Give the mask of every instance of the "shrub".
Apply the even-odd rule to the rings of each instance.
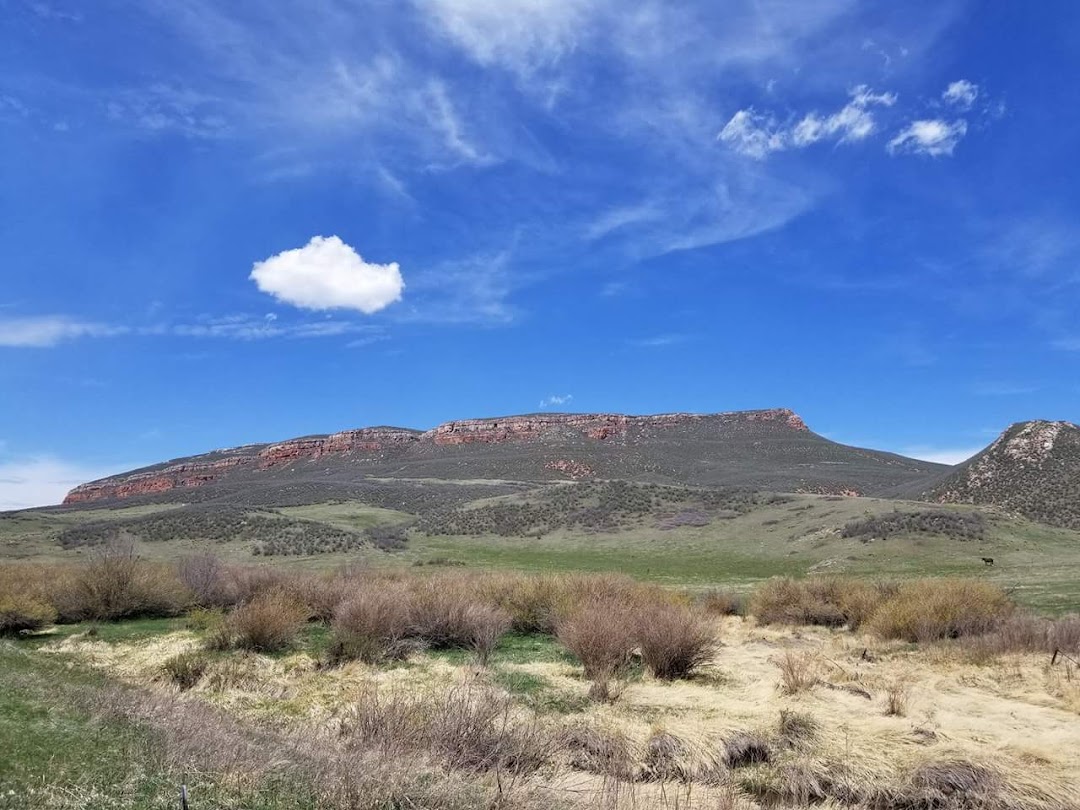
[[[688,678],[699,668],[713,657],[717,648],[717,631],[714,623],[683,606],[664,604],[639,611],[637,616],[636,639],[640,646],[643,664],[654,677],[665,680]]]
[[[115,620],[124,618],[170,616],[178,615],[190,604],[191,593],[183,586],[172,567],[139,559],[131,542],[115,541],[93,549],[84,565],[61,573],[52,584],[50,596],[61,620],[70,621],[91,620]]]
[[[900,639],[911,642],[922,642],[982,634],[995,629],[1013,612],[1014,605],[1000,588],[987,582],[958,579],[927,579],[908,582],[900,585],[896,593],[875,611],[869,623],[869,628],[883,638]]]
[[[504,634],[510,629],[511,617],[502,609],[486,605],[471,605],[464,615],[469,646],[479,666],[486,666],[493,651]]]
[[[45,601],[27,593],[10,592],[0,594],[0,636],[17,636],[25,632],[35,632],[56,620],[56,610]]]
[[[439,577],[433,580],[421,582],[413,591],[411,601],[413,626],[412,633],[434,648],[468,647],[471,640],[471,629],[468,614],[476,599],[467,580],[450,577]]]
[[[725,741],[722,760],[729,769],[733,769],[761,763],[769,763],[772,757],[772,751],[767,739],[759,733],[745,731],[736,733]]]
[[[237,589],[224,563],[215,554],[204,553],[185,557],[178,564],[177,568],[179,579],[193,594],[195,603],[201,607],[218,608],[231,606],[237,602]]]
[[[336,611],[332,624],[333,635],[329,653],[330,663],[337,663],[358,659],[370,664],[404,658],[411,649],[406,640],[412,628],[411,600],[404,588],[381,588],[362,591],[341,604]]]
[[[307,609],[288,593],[272,590],[261,593],[249,602],[236,608],[228,618],[227,622],[233,646],[258,652],[272,652],[281,650],[291,645],[308,619]]]
[[[635,645],[635,631],[634,611],[632,606],[620,600],[594,598],[580,607],[571,617],[560,622],[557,629],[557,638],[568,651],[582,663],[585,677],[603,683],[621,674],[626,668]]]
[[[719,616],[744,615],[746,611],[746,598],[741,594],[726,590],[713,589],[706,592],[699,597],[697,601],[698,606],[706,613]]]
[[[761,623],[804,624],[837,627],[847,624],[853,629],[863,624],[892,593],[894,586],[837,578],[813,578],[801,580],[790,578],[772,578],[759,587],[751,598],[750,611]]]
[[[193,688],[200,680],[206,672],[209,666],[209,661],[204,654],[197,652],[184,652],[171,657],[162,664],[162,673],[165,678],[176,685],[182,690]]]

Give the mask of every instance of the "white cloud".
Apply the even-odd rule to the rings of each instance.
[[[381,310],[400,299],[404,285],[398,263],[380,264],[365,262],[355,250],[336,236],[315,236],[304,247],[284,251],[254,265],[250,277],[261,290],[286,303],[310,310],[355,309],[368,315]]]
[[[416,2],[420,9],[439,25],[444,34],[469,54],[472,59],[482,65],[500,64],[522,75],[527,75],[554,64],[571,51],[581,34],[586,20],[595,4],[589,0],[424,0]]]
[[[943,100],[964,110],[969,109],[975,101],[979,94],[979,89],[977,85],[969,81],[961,79],[957,81],[950,83],[942,94]]]
[[[718,134],[717,138],[742,154],[758,159],[762,159],[772,152],[784,150],[787,146],[789,141],[787,133],[778,127],[776,121],[772,117],[758,114],[751,108],[737,111]]]
[[[935,157],[944,156],[951,156],[957,144],[967,132],[967,123],[962,118],[951,122],[940,119],[915,120],[888,142],[887,149],[891,154],[910,153],[924,154]]]
[[[61,315],[49,315],[0,319],[0,347],[52,347],[62,342],[83,337],[101,337],[122,334],[129,331],[124,327],[84,321]]]
[[[552,395],[541,400],[538,406],[542,409],[547,409],[556,406],[560,406],[568,404],[573,400],[573,394],[565,394],[563,395]]]
[[[899,451],[900,454],[925,461],[949,465],[956,465],[967,460],[983,450],[983,446],[952,448],[921,445],[904,448]]]
[[[109,476],[139,466],[135,465],[102,468],[49,456],[39,456],[23,459],[8,459],[0,462],[0,511],[58,504],[71,488],[81,483]]]
[[[796,148],[803,148],[824,140],[835,140],[839,143],[849,143],[863,140],[875,132],[878,126],[870,108],[874,106],[892,107],[898,98],[894,93],[874,93],[867,85],[859,85],[851,91],[851,100],[839,110],[829,115],[822,115],[816,112],[807,113],[796,124],[781,126],[772,115],[759,114],[751,108],[736,112],[720,132],[717,138],[740,153],[761,160],[771,153]]]

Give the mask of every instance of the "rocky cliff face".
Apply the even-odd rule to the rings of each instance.
[[[268,446],[258,453],[258,464],[262,468],[304,460],[314,460],[328,454],[353,453],[378,453],[382,451],[407,447],[419,440],[420,435],[418,431],[394,428],[363,428],[336,433],[321,437],[300,438]]]
[[[750,422],[773,422],[798,430],[809,430],[801,418],[787,408],[708,415],[685,413],[676,413],[642,416],[632,416],[608,413],[592,414],[550,414],[453,421],[440,425],[422,435],[421,441],[428,441],[437,446],[449,446],[478,443],[483,444],[539,440],[550,435],[577,435],[583,438],[600,441],[624,437],[633,432],[656,428],[670,427],[699,421],[710,418]]]
[[[251,463],[252,458],[248,456],[233,456],[223,459],[204,462],[195,461],[175,464],[153,472],[127,474],[80,485],[67,494],[63,503],[70,504],[102,500],[121,499],[140,495],[160,493],[179,487],[197,487],[215,480],[227,470]]]
[[[682,413],[636,416],[609,413],[589,414],[541,414],[452,421],[425,432],[389,427],[360,428],[323,436],[304,437],[268,445],[254,445],[187,459],[168,466],[148,469],[80,485],[70,492],[63,503],[70,504],[132,497],[206,485],[245,469],[255,474],[275,468],[334,458],[349,458],[377,460],[408,459],[414,450],[430,457],[441,449],[464,445],[536,442],[555,445],[600,443],[633,444],[686,428],[699,427],[707,431],[764,425],[803,432],[809,430],[798,415],[786,408],[705,415]],[[549,459],[542,468],[572,478],[591,477],[597,473],[585,460]]]

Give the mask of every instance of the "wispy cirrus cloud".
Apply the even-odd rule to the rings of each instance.
[[[65,315],[42,315],[35,316],[0,318],[0,347],[33,348],[53,347],[61,343],[85,337],[106,337],[124,334],[130,330],[126,327],[85,320]]]
[[[67,492],[78,484],[101,478],[140,466],[139,464],[99,465],[69,460],[52,455],[33,455],[0,458],[0,511],[21,509],[60,503]]]
[[[112,324],[82,320],[73,316],[55,315],[18,318],[0,318],[0,347],[15,348],[53,348],[64,343],[86,338],[135,337],[168,337],[218,339],[249,341],[272,339],[324,338],[358,334],[380,334],[381,327],[339,319],[327,319],[314,321],[280,322],[275,314],[262,315],[235,314],[223,316],[207,316],[184,322],[160,322],[149,324]]]

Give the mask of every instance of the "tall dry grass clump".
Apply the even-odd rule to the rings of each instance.
[[[642,660],[646,668],[654,677],[664,680],[669,680],[690,678],[715,655],[718,647],[718,632],[715,622],[685,606],[662,603],[641,609],[637,615],[635,638],[640,647]]]
[[[868,623],[869,629],[883,638],[900,639],[911,642],[924,642],[980,635],[996,629],[1013,613],[1014,605],[1007,595],[996,585],[974,580],[944,578],[909,581],[900,585],[896,593],[876,610]]]
[[[226,631],[230,636],[232,646],[257,652],[273,652],[282,650],[292,645],[308,619],[308,610],[289,593],[278,590],[269,590],[260,593],[249,602],[238,607],[230,614],[226,622]]]

